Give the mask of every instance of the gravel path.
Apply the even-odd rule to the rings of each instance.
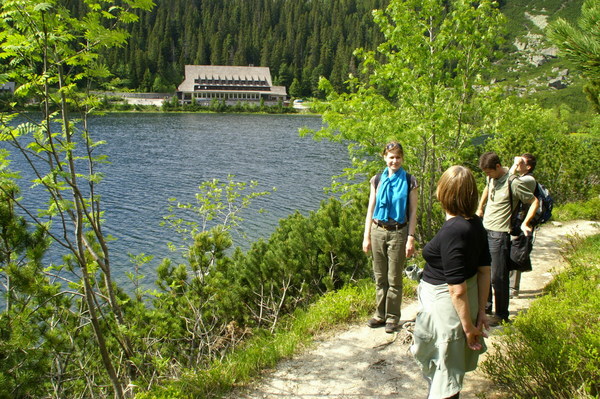
[[[377,399],[381,398],[410,399],[426,398],[427,384],[421,376],[417,366],[408,350],[411,338],[406,328],[394,334],[386,334],[383,329],[369,329],[365,323],[350,326],[317,342],[310,350],[294,358],[280,362],[275,370],[266,371],[262,379],[250,387],[233,393],[230,398],[257,399],[301,398],[306,399]],[[552,278],[552,271],[561,266],[559,250],[569,235],[579,235],[583,236],[600,233],[600,224],[586,221],[575,221],[563,224],[553,223],[544,226],[538,231],[532,255],[533,271],[522,275],[520,296],[510,301],[511,318],[528,307],[531,301],[541,294],[543,288]],[[466,375],[461,399],[494,398],[500,396],[478,370]],[[403,303],[402,318],[408,320],[416,318],[417,302]],[[488,346],[495,340],[494,334],[501,326],[491,330]]]

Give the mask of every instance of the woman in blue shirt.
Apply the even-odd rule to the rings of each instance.
[[[374,274],[376,286],[376,311],[373,317],[368,321],[368,325],[372,328],[385,326],[385,332],[390,333],[395,332],[400,322],[402,291],[402,276],[406,258],[412,256],[414,252],[414,237],[416,225],[417,195],[417,183],[414,177],[407,174],[402,167],[404,155],[402,146],[397,142],[390,142],[385,147],[382,154],[387,166],[380,175],[373,176],[370,181],[370,195],[364,230],[363,249],[365,253],[372,253]]]
[[[478,192],[474,176],[470,170],[462,166],[453,166],[444,173],[438,183],[436,194],[446,215],[446,221],[436,235],[422,250],[426,263],[418,289],[420,306],[415,325],[414,340],[411,350],[430,384],[429,399],[458,398],[465,373],[476,368],[479,355],[486,350],[483,330],[489,328],[485,311],[490,285],[490,267],[491,261],[486,232],[480,218],[475,215],[478,203]]]

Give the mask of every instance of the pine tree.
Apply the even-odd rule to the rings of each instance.
[[[581,15],[577,21],[577,26],[574,25],[561,18],[555,21],[549,26],[548,35],[566,56],[575,63],[587,79],[588,82],[584,89],[590,102],[597,113],[600,113],[600,3],[595,0],[585,0],[582,6]]]

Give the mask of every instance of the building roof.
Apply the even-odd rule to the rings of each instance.
[[[178,86],[178,91],[187,92],[192,92],[197,79],[218,80],[226,80],[233,81],[237,80],[250,81],[266,81],[267,87],[271,87],[272,83],[270,71],[269,67],[237,66],[194,65],[185,65],[185,80]]]
[[[283,96],[287,96],[286,86],[272,86],[271,89],[272,94],[277,95]]]

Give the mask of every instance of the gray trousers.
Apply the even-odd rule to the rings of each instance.
[[[403,289],[402,280],[405,263],[405,252],[408,228],[407,226],[394,231],[389,231],[372,223],[371,232],[371,245],[373,260],[373,269],[376,288],[376,311],[374,317],[381,320],[385,320],[388,323],[398,323],[400,320],[402,295]]]

